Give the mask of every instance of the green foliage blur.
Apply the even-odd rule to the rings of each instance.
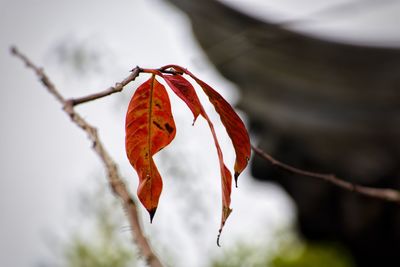
[[[274,243],[267,246],[252,245],[247,243],[241,243],[230,249],[226,250],[223,257],[217,259],[212,263],[211,267],[323,267],[353,267],[355,266],[351,257],[346,251],[337,244],[329,243],[307,243],[299,239],[296,235],[294,229],[286,229],[287,232],[281,236],[277,235],[274,239]]]
[[[322,267],[320,266],[329,267],[354,267],[354,264],[350,256],[344,249],[339,246],[335,244],[325,243],[305,243],[296,251],[294,255],[290,255],[290,252],[283,250],[274,257],[271,262],[270,266],[273,267]]]
[[[113,198],[109,192],[98,191],[96,194],[87,196],[82,201],[83,213],[87,216],[86,220],[90,220],[92,224],[88,231],[72,233],[71,237],[63,246],[64,265],[70,267],[129,267],[137,266],[137,255],[134,245],[130,239],[131,235],[121,228],[121,223],[127,223],[124,217],[119,203]],[[111,198],[106,195],[109,194]]]
[[[76,236],[67,249],[66,256],[67,266],[74,267],[118,267],[135,266],[131,264],[133,253],[125,247],[120,244],[116,244],[116,242],[112,240],[108,240],[110,243],[103,242],[99,243],[91,241],[85,241]]]
[[[85,218],[91,222],[91,227],[84,231],[80,229],[70,235],[69,239],[63,246],[63,266],[70,267],[126,267],[145,266],[137,259],[138,255],[132,242],[127,223],[120,206],[110,193],[100,189],[94,194],[85,194],[80,205]],[[342,247],[333,243],[307,243],[298,237],[293,227],[285,227],[275,234],[270,240],[260,244],[252,243],[248,240],[241,241],[229,248],[223,247],[224,251],[223,255],[215,259],[210,259],[208,266],[213,267],[355,267],[351,257]],[[123,229],[124,224],[127,228]]]

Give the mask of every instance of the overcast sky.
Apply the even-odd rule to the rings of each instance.
[[[102,181],[103,170],[85,135],[76,128],[63,113],[60,106],[44,89],[33,74],[9,54],[9,45],[14,44],[45,69],[65,96],[79,96],[99,91],[125,78],[134,66],[157,67],[171,63],[180,64],[189,68],[211,84],[232,102],[238,97],[235,87],[216,73],[192,39],[189,23],[182,13],[156,0],[123,0],[119,1],[79,0],[0,0],[0,70],[0,120],[1,124],[0,141],[0,266],[33,266],[44,259],[51,257],[52,250],[44,243],[47,235],[65,236],[76,224],[71,212],[77,204],[77,195],[93,185],[93,180]],[[201,266],[204,262],[203,254],[212,255],[219,253],[215,245],[215,239],[219,223],[220,199],[218,166],[211,136],[204,122],[199,121],[195,128],[191,126],[191,114],[179,100],[172,97],[178,130],[176,139],[159,159],[160,171],[167,174],[172,167],[184,174],[166,180],[160,207],[154,225],[148,226],[147,214],[143,213],[146,230],[157,243],[157,250],[167,249],[178,267],[190,262],[190,266]],[[270,233],[265,228],[273,229],[290,222],[293,210],[290,202],[280,190],[269,184],[257,184],[251,180],[248,172],[243,175],[239,189],[233,189],[233,213],[227,224],[222,241],[226,247],[245,237],[257,240],[261,232]],[[382,44],[399,44],[398,24],[399,4],[390,3],[383,7],[366,8],[354,13],[342,12],[336,17],[318,18],[318,23],[301,23],[309,31],[350,40],[359,40]],[[106,146],[120,164],[123,175],[128,179],[131,191],[136,192],[136,176],[126,159],[124,149],[124,118],[128,97],[140,82],[136,81],[126,92],[79,108],[86,119],[97,126]],[[321,1],[243,1],[223,0],[261,18],[282,21],[301,18],[322,8]],[[234,159],[233,152],[221,126],[215,123],[229,167]],[[67,60],[78,54],[83,55],[83,63]],[[186,248],[187,258],[179,258],[179,252]],[[196,203],[197,207],[194,211],[186,203]],[[171,239],[177,243],[173,248],[168,245]],[[218,117],[213,113],[212,118],[216,121]],[[323,1],[332,4],[338,1]],[[180,160],[168,160],[175,157]]]

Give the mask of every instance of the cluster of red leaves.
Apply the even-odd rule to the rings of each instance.
[[[152,156],[169,144],[175,138],[176,130],[169,98],[164,86],[156,80],[156,76],[162,77],[175,94],[185,102],[193,114],[194,118],[193,125],[200,114],[206,120],[210,128],[218,154],[220,167],[222,191],[222,217],[219,235],[231,211],[230,204],[231,200],[232,174],[225,165],[222,152],[212,123],[199,100],[194,87],[183,75],[188,75],[200,86],[215,108],[232,142],[236,155],[234,170],[234,176],[236,184],[239,175],[246,167],[249,159],[251,150],[249,136],[244,124],[228,102],[217,92],[207,84],[182,67],[174,65],[168,65],[157,70],[151,69],[141,70],[152,74],[151,78],[138,87],[130,102],[126,117],[126,151],[129,160],[139,176],[138,196],[141,202],[150,214],[150,220],[152,221],[157,208],[162,188],[162,179],[153,160]]]

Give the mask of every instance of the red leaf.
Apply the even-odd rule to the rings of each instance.
[[[157,208],[159,199],[162,189],[162,179],[153,160],[152,156],[170,143],[174,139],[176,131],[171,109],[169,98],[164,86],[157,81],[154,75],[138,88],[130,101],[126,117],[126,150],[129,161],[136,171],[139,177],[138,196],[141,202],[150,214],[150,219],[152,220]]]
[[[159,75],[161,75],[173,91],[179,97],[185,102],[192,112],[194,117],[193,124],[196,120],[199,114],[203,113],[203,108],[195,91],[193,87],[185,78],[180,75],[165,75],[160,73]]]
[[[221,223],[217,240],[218,247],[219,245],[219,239],[223,228],[227,219],[232,211],[230,207],[231,199],[232,176],[229,170],[224,163],[222,151],[220,147],[214,127],[211,121],[208,116],[205,112],[202,107],[202,115],[207,121],[209,125],[214,141],[217,151],[220,167],[221,180],[222,196],[222,210]]]
[[[222,151],[220,147],[214,127],[211,121],[205,111],[199,100],[194,88],[185,78],[180,75],[167,75],[161,74],[171,88],[188,106],[191,110],[194,116],[194,121],[200,113],[204,118],[205,118],[209,125],[217,151],[220,167],[221,180],[222,192],[222,213],[221,224],[217,241],[219,246],[219,238],[225,223],[232,210],[230,209],[232,176],[229,170],[224,163]]]
[[[220,116],[222,122],[226,129],[235,149],[236,157],[234,168],[236,187],[237,185],[237,179],[240,174],[246,167],[250,158],[251,148],[249,136],[244,124],[240,118],[227,101],[217,92],[206,83],[198,79],[194,76],[192,76],[196,81],[202,88],[209,98],[210,101],[214,106],[217,112]]]
[[[246,168],[250,157],[251,152],[251,148],[249,136],[245,126],[243,122],[231,106],[222,96],[206,83],[199,79],[189,71],[179,66],[173,65],[169,65],[162,68],[172,68],[176,70],[184,73],[188,75],[194,79],[200,86],[209,98],[210,101],[214,106],[217,112],[220,116],[222,122],[225,127],[230,138],[233,144],[236,156],[235,164],[234,168],[236,187],[238,177],[242,171]]]
[[[212,133],[215,145],[217,149],[218,156],[220,165],[221,180],[222,194],[222,210],[221,223],[217,240],[218,247],[219,245],[219,239],[223,228],[227,219],[232,211],[230,207],[231,199],[232,177],[230,172],[228,168],[224,164],[222,151],[218,142],[218,140],[215,132],[214,127],[208,116],[204,112],[203,116],[204,116],[208,123]]]

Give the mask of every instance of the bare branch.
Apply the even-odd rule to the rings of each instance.
[[[173,71],[175,70],[157,69],[159,70],[151,69],[143,69],[138,66],[131,70],[131,74],[125,78],[125,79],[120,82],[116,83],[115,86],[112,86],[98,93],[92,94],[82,97],[78,98],[74,98],[66,100],[69,104],[70,105],[75,106],[88,102],[102,98],[112,94],[117,93],[122,91],[126,85],[135,80],[139,75],[139,74],[143,72],[148,73],[155,73],[158,71],[163,73],[175,75],[176,74],[182,74],[181,72]]]
[[[136,79],[139,75],[141,71],[142,70],[138,66],[131,70],[131,74],[122,81],[118,83],[115,84],[115,86],[110,87],[103,91],[98,93],[92,94],[84,97],[78,98],[70,99],[67,101],[71,104],[70,105],[74,106],[91,101],[122,91],[125,86]]]
[[[294,174],[316,178],[330,183],[343,189],[357,193],[366,196],[395,203],[400,205],[400,192],[396,190],[392,189],[380,188],[369,187],[360,185],[346,181],[332,174],[327,174],[312,172],[300,169],[287,164],[280,161],[274,158],[259,148],[252,146],[253,151],[262,158],[274,165],[282,169]]]
[[[49,93],[56,97],[56,98],[63,106],[64,111],[68,114],[72,121],[81,129],[86,132],[93,145],[93,148],[102,161],[106,170],[109,183],[114,193],[121,201],[125,210],[127,211],[128,218],[132,231],[133,238],[139,249],[140,253],[148,264],[153,267],[162,267],[161,262],[152,250],[148,241],[144,235],[138,217],[137,205],[127,189],[120,175],[116,164],[104,147],[97,133],[97,129],[84,120],[74,109],[73,100],[67,100],[61,95],[42,69],[33,64],[24,54],[20,53],[16,47],[11,47],[11,53],[22,60],[28,68],[32,69],[42,82],[47,89]],[[78,99],[78,104],[93,100],[105,96],[118,91],[122,90],[123,86],[136,78],[139,73],[139,68],[135,72],[136,67],[130,76],[121,83],[123,85],[117,85],[114,89],[110,89],[108,94],[104,92],[87,97]]]

